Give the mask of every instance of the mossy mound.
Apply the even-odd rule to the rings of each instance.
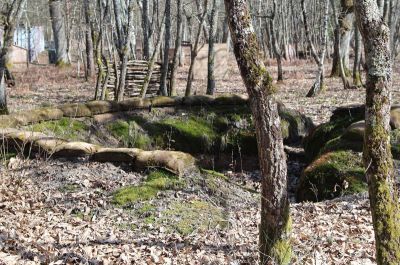
[[[113,203],[119,206],[125,207],[130,205],[139,201],[144,201],[149,200],[155,198],[160,191],[162,191],[181,188],[186,183],[177,176],[167,171],[158,170],[156,171],[152,171],[147,177],[144,182],[137,186],[130,186],[122,188],[114,192],[113,197]]]
[[[82,136],[88,134],[89,127],[84,122],[69,118],[62,118],[55,121],[48,121],[35,124],[28,127],[28,130],[31,130],[35,132],[40,132],[54,136],[71,140],[81,140],[85,137]]]
[[[340,118],[331,119],[331,121],[322,124],[313,129],[303,141],[306,156],[309,161],[313,161],[321,152],[321,151],[328,142],[337,138],[343,135],[343,134],[349,126],[355,122],[359,121],[359,116],[345,116]]]
[[[331,140],[330,140],[324,145],[319,154],[323,154],[329,152],[343,150],[350,150],[356,152],[362,152],[363,150],[364,139],[365,127],[365,121],[360,121],[350,125],[344,132],[342,135]],[[393,157],[396,159],[400,159],[400,129],[395,129],[390,132],[391,149]]]
[[[115,137],[121,142],[124,147],[134,148],[138,148],[142,149],[147,150],[151,148],[151,140],[141,127],[134,121],[129,122],[121,120],[117,120],[106,127],[112,134]]]
[[[331,199],[343,195],[367,191],[367,185],[365,181],[365,171],[363,165],[361,156],[351,151],[337,151],[324,154],[310,164],[302,173],[297,191],[297,201],[319,201],[327,199]]]
[[[310,129],[314,128],[314,125],[311,119],[301,114],[297,111],[286,108],[283,104],[278,104],[278,108],[279,114],[281,118],[281,125],[282,133],[286,143],[293,143],[299,141],[306,136]]]
[[[234,152],[249,155],[257,155],[257,146],[255,134],[255,130],[250,109],[246,106],[213,106],[208,108],[194,107],[188,110],[186,109],[177,110],[173,113],[168,115],[162,114],[158,115],[153,113],[145,115],[140,114],[131,115],[128,119],[115,121],[110,123],[106,126],[113,136],[120,140],[121,145],[131,147],[161,149],[170,149],[177,150],[194,154],[208,154],[229,153]],[[313,125],[311,120],[297,112],[288,110],[281,106],[280,111],[282,118],[282,131],[286,143],[293,143],[299,141]]]

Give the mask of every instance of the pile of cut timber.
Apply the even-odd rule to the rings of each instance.
[[[127,66],[127,70],[124,97],[136,97],[140,96],[140,92],[143,86],[146,76],[148,72],[148,61],[140,60],[133,61],[129,61]],[[161,63],[155,63],[153,71],[147,92],[146,97],[152,97],[156,96],[159,90],[160,85],[161,71]],[[107,82],[107,87],[110,93],[108,98],[113,98],[114,96],[116,76],[115,73],[114,66],[112,66],[109,78]],[[118,75],[120,75],[120,69]],[[107,71],[106,67],[104,70]]]

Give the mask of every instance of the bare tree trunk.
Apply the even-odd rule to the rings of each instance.
[[[113,0],[114,14],[115,20],[115,24],[117,35],[117,47],[118,53],[121,57],[122,48],[124,41],[124,34],[125,36],[122,26],[122,17],[121,19],[122,13],[121,4],[121,0]]]
[[[390,31],[384,21],[375,0],[355,0],[357,23],[363,38],[367,65],[366,100],[365,120],[366,124],[364,142],[364,163],[366,170],[366,178],[368,182],[371,212],[375,234],[376,260],[378,265],[400,264],[400,218],[399,195],[395,181],[390,142],[390,120],[392,75],[392,61],[389,47]]]
[[[341,4],[341,11],[338,18],[338,25],[339,23],[338,33],[337,37],[340,38],[337,41],[339,46],[335,46],[335,52],[334,52],[331,76],[341,76],[341,62],[343,66],[346,77],[350,73],[349,68],[349,54],[350,42],[352,35],[354,16],[353,9],[354,11],[353,0],[340,0]]]
[[[124,41],[121,52],[121,66],[118,90],[117,97],[117,101],[119,101],[123,100],[125,88],[128,59],[129,59],[130,42],[131,42],[134,31],[134,25],[133,27],[134,19],[134,1],[131,1],[129,6],[128,9],[128,21],[127,30],[128,28],[127,36],[125,36]]]
[[[211,13],[210,27],[209,32],[209,39],[208,60],[208,73],[207,78],[208,76],[207,89],[207,94],[212,95],[214,94],[215,88],[215,74],[214,76],[215,68],[215,48],[214,48],[216,40],[217,35],[218,19],[218,11],[219,1],[217,0],[213,0],[213,5]]]
[[[287,176],[286,156],[284,152],[283,143],[277,104],[273,96],[274,90],[271,77],[263,62],[256,35],[251,22],[251,17],[247,5],[247,1],[241,0],[225,0],[226,13],[228,17],[231,34],[234,45],[234,51],[240,71],[249,95],[250,105],[255,123],[260,167],[262,176],[261,191],[261,218],[259,247],[261,264],[289,264],[291,257],[291,249],[289,237],[290,227],[290,217],[287,190]]]
[[[270,19],[269,28],[271,39],[272,48],[277,61],[278,72],[278,76],[277,81],[283,81],[283,77],[282,58],[282,53],[275,35],[276,34],[275,30],[274,21],[276,14],[276,0],[273,0],[273,10],[272,15]]]
[[[56,53],[56,65],[62,67],[70,65],[68,54],[68,43],[66,35],[64,7],[63,0],[50,0],[49,4],[50,6],[50,15],[52,23],[53,34],[54,38]]]
[[[3,37],[3,42],[0,51],[0,115],[4,114],[8,114],[7,102],[6,89],[6,83],[15,84],[14,78],[9,68],[10,63],[9,58],[11,51],[13,43],[14,33],[19,20],[22,14],[22,9],[26,2],[26,0],[14,0],[6,12],[4,20]]]
[[[191,91],[193,79],[193,74],[194,64],[198,54],[198,48],[201,34],[206,15],[207,15],[207,6],[208,2],[209,1],[205,0],[204,6],[204,10],[203,12],[200,4],[199,9],[199,13],[203,13],[202,14],[200,18],[199,26],[196,37],[194,46],[191,52],[191,62],[189,67],[188,78],[185,94],[185,96],[187,96],[191,95],[192,91]]]
[[[321,45],[322,49],[319,57],[312,42],[309,30],[306,12],[305,4],[305,0],[302,0],[301,3],[302,7],[302,11],[305,29],[308,45],[311,51],[313,57],[318,66],[318,72],[316,78],[316,80],[307,95],[307,97],[311,97],[315,96],[323,89],[324,85],[324,73],[325,75],[324,66],[324,62],[325,58],[328,34],[328,30],[329,8],[329,1],[327,0],[325,4],[325,8],[323,20],[323,37]]]
[[[149,0],[143,0],[142,3],[142,21],[143,41],[143,53],[145,61],[150,59],[150,55],[152,52],[152,43],[150,31],[150,26],[149,15],[150,17],[149,10],[150,6],[149,5]]]
[[[93,76],[95,72],[94,61],[93,42],[91,30],[91,25],[90,16],[91,18],[90,4],[89,0],[84,0],[84,7],[86,27],[85,33],[86,47],[86,76],[89,77],[93,77]]]
[[[5,70],[4,68],[0,70],[0,115],[4,115],[9,114],[8,108],[7,105],[6,85],[5,78]]]
[[[181,47],[182,37],[182,21],[183,15],[182,17],[183,5],[183,1],[181,0],[177,0],[177,7],[178,11],[177,18],[177,29],[175,42],[175,46],[173,59],[171,72],[170,89],[170,96],[176,96],[176,92],[175,81],[179,60],[179,52]]]
[[[360,67],[361,65],[361,38],[360,33],[358,28],[356,26],[355,31],[355,54],[353,68],[353,85],[356,87],[360,87],[362,86],[361,75]]]
[[[163,61],[161,71],[160,90],[163,96],[167,96],[168,95],[167,82],[168,75],[169,61],[169,53],[171,34],[171,0],[166,0],[165,7],[165,29],[164,48]]]

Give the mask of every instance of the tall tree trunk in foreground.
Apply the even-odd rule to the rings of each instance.
[[[18,22],[20,18],[22,13],[22,9],[26,2],[26,0],[14,0],[7,11],[6,15],[4,19],[3,36],[3,42],[0,48],[0,115],[4,114],[8,114],[7,102],[6,97],[6,78],[8,83],[14,82],[14,79],[9,68],[10,63],[9,58],[11,51],[13,43],[14,33]]]
[[[383,21],[381,13],[375,0],[356,0],[356,14],[358,26],[363,37],[367,66],[366,97],[366,126],[364,142],[364,164],[366,168],[366,178],[368,182],[371,212],[375,234],[376,256],[377,265],[400,264],[400,214],[399,199],[394,177],[393,163],[390,145],[390,127],[389,123],[390,117],[392,80],[392,63],[389,46],[390,30]]]
[[[66,35],[64,12],[64,5],[62,0],[50,0],[49,4],[50,6],[50,15],[52,23],[53,34],[54,38],[56,53],[56,65],[62,67],[70,64],[68,54],[68,43]]]
[[[255,122],[260,167],[262,175],[261,194],[261,219],[259,245],[261,264],[289,264],[291,256],[291,249],[289,236],[291,223],[290,218],[286,176],[287,172],[286,157],[284,150],[277,105],[273,95],[275,91],[272,83],[272,79],[263,62],[256,35],[252,25],[250,13],[245,0],[225,0],[226,14],[228,18],[234,47],[234,51],[240,71],[249,95],[250,105]]]
[[[163,61],[161,71],[160,90],[163,96],[167,96],[168,95],[167,82],[168,75],[169,59],[170,37],[171,39],[171,0],[166,0],[165,7],[165,32]]]
[[[214,48],[216,40],[217,35],[218,19],[218,14],[219,0],[213,0],[213,4],[211,14],[211,16],[209,34],[209,39],[208,60],[208,72],[207,79],[208,77],[207,88],[207,94],[212,95],[214,94],[215,86],[215,74],[214,76],[215,68],[215,48]]]

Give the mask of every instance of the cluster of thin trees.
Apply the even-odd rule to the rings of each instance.
[[[183,41],[192,45],[191,63],[187,79],[186,95],[192,94],[193,66],[201,43],[208,43],[208,67],[207,94],[213,94],[216,88],[215,67],[215,43],[231,43],[226,14],[222,0],[94,0],[37,0],[33,1],[19,0],[6,0],[0,3],[0,27],[4,27],[0,63],[0,69],[4,69],[7,80],[13,80],[11,72],[7,70],[7,55],[15,28],[22,25],[46,27],[47,38],[53,40],[56,56],[57,65],[62,67],[74,61],[82,64],[87,78],[97,76],[95,97],[104,99],[110,70],[119,74],[115,80],[115,99],[122,100],[126,81],[127,62],[132,59],[143,59],[149,61],[154,65],[155,61],[162,61],[160,88],[160,95],[176,95],[176,72],[183,59],[181,45]],[[324,86],[324,68],[325,58],[332,58],[331,75],[341,77],[345,88],[354,88],[362,86],[360,72],[366,64],[361,52],[362,46],[359,32],[355,26],[354,5],[353,0],[331,0],[327,1],[315,0],[248,0],[249,12],[264,58],[276,58],[278,69],[278,81],[285,79],[282,64],[283,60],[312,59],[316,64],[316,81],[306,96],[316,96]],[[400,0],[378,0],[378,6],[391,33],[390,40],[391,55],[394,59],[398,55],[400,40]],[[350,54],[354,58],[352,68],[350,62]]]
[[[278,81],[284,79],[282,64],[284,60],[312,59],[316,65],[316,79],[307,96],[316,96],[324,88],[325,58],[332,58],[331,75],[341,77],[345,89],[363,86],[361,71],[366,71],[366,128],[364,158],[371,202],[371,210],[374,223],[378,264],[400,264],[400,239],[398,195],[394,183],[392,162],[389,143],[390,90],[392,85],[392,61],[398,55],[400,40],[400,0],[272,0],[167,0],[163,1],[153,0],[46,0],[40,1],[8,0],[0,2],[0,25],[3,30],[3,40],[0,52],[0,74],[2,82],[0,93],[0,111],[7,112],[4,79],[11,83],[13,79],[8,60],[15,30],[25,19],[33,23],[50,23],[56,54],[58,67],[65,67],[75,60],[84,64],[86,78],[97,76],[95,99],[104,99],[108,74],[114,66],[116,100],[123,100],[128,61],[134,59],[148,60],[150,76],[155,62],[161,61],[160,95],[176,95],[175,81],[177,69],[182,60],[182,42],[191,43],[192,50],[185,94],[190,96],[192,87],[194,63],[201,44],[206,42],[209,46],[207,93],[212,95],[216,90],[215,69],[215,43],[233,44],[233,50],[250,99],[250,105],[255,121],[261,171],[263,176],[260,239],[261,264],[288,264],[290,260],[290,216],[286,185],[286,163],[272,79],[265,66],[265,58],[271,58],[277,61]],[[36,2],[47,5],[47,10],[32,10]],[[41,15],[47,22],[34,16]],[[168,52],[173,48],[173,56]]]

